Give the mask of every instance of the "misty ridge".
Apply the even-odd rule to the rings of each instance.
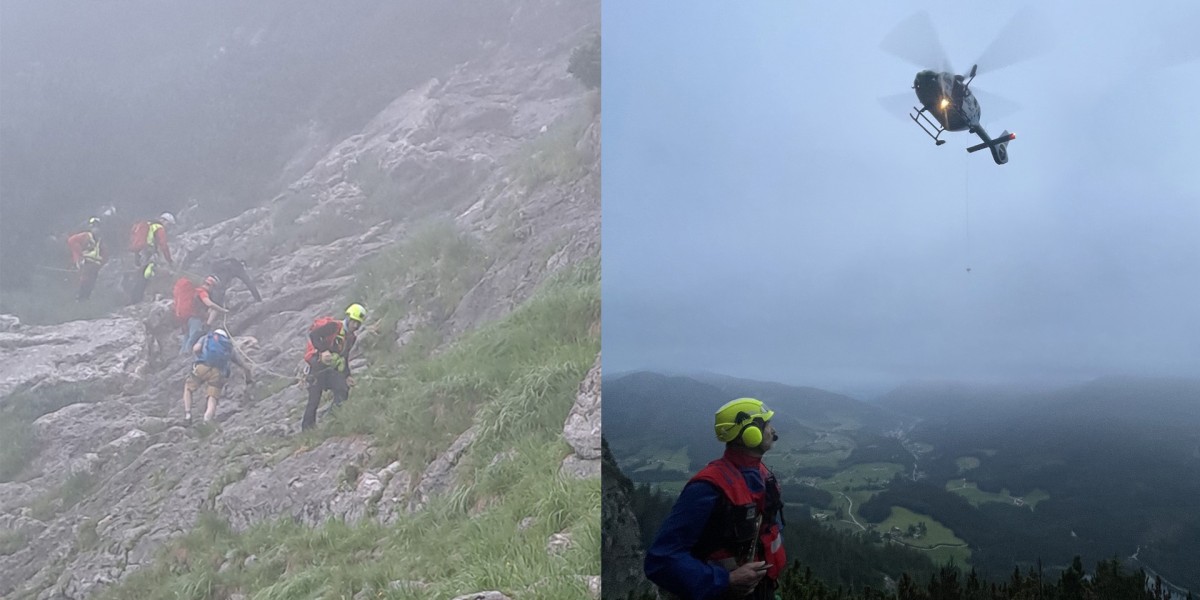
[[[69,6],[19,0],[5,3],[0,24],[4,52],[0,54],[0,203],[0,278],[6,289],[29,285],[32,267],[60,251],[62,236],[104,205],[114,205],[123,223],[185,209],[193,199],[202,207],[188,227],[228,218],[272,196],[297,177],[320,155],[313,152],[357,130],[405,90],[477,54],[481,48],[507,43],[509,34],[486,26],[505,18],[514,2],[474,3],[454,0],[436,3],[370,0],[350,6],[314,1],[123,3],[78,3]]]
[[[919,582],[933,570],[903,558],[847,559],[836,568],[811,545],[835,544],[828,535],[857,536],[878,549],[898,546],[916,550],[933,566],[953,563],[997,582],[1035,565],[1053,579],[1068,570],[1074,555],[1086,565],[1117,557],[1127,573],[1142,569],[1183,590],[1198,588],[1193,558],[1200,554],[1200,510],[1200,379],[1189,378],[1104,377],[1076,385],[972,384],[948,380],[904,383],[868,402],[819,389],[706,373],[690,376],[642,371],[606,376],[604,437],[620,470],[630,482],[633,506],[647,544],[685,481],[724,448],[711,436],[711,411],[733,397],[755,396],[776,412],[773,422],[780,438],[764,460],[781,480],[791,522],[818,523],[820,532],[803,525],[784,544],[827,584],[880,587],[885,575],[895,581],[904,571]],[[670,423],[671,435],[663,435],[663,423]]]

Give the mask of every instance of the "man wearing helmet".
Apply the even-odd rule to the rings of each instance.
[[[687,483],[647,552],[644,565],[647,577],[666,592],[687,600],[726,598],[774,599],[777,579],[787,562],[782,543],[783,504],[777,480],[761,461],[763,454],[771,448],[777,436],[770,422],[774,414],[757,399],[740,398],[723,405],[715,414],[715,430],[718,440],[726,443],[725,455],[711,462]]]
[[[349,357],[365,317],[365,307],[356,303],[347,308],[345,318],[339,321],[331,317],[319,317],[310,329],[305,357],[307,373],[308,399],[302,423],[302,430],[308,430],[315,426],[317,409],[323,392],[329,389],[333,395],[333,407],[338,406],[348,398],[349,390],[354,384]]]
[[[213,275],[209,275],[201,285],[195,288],[194,297],[191,301],[192,312],[185,323],[185,333],[183,343],[181,347],[181,354],[186,354],[188,349],[209,329],[215,324],[217,315],[230,312],[227,309],[213,301],[210,297],[211,291],[220,285],[220,279]]]
[[[204,416],[204,423],[210,423],[215,416],[217,402],[224,385],[231,373],[231,365],[237,365],[245,371],[245,381],[248,386],[252,380],[252,370],[237,355],[231,337],[224,329],[217,329],[195,342],[191,348],[196,358],[191,373],[186,377],[183,398],[186,421],[191,422],[192,393],[202,385],[206,386],[207,407]]]
[[[134,255],[135,270],[127,274],[123,282],[130,295],[131,305],[141,302],[147,288],[156,274],[157,266],[157,259],[160,255],[170,267],[174,265],[168,244],[166,226],[175,224],[175,217],[170,213],[164,213],[157,219],[137,222],[131,229],[130,250]]]
[[[99,270],[104,262],[105,258],[100,238],[100,219],[96,217],[90,217],[86,229],[69,237],[67,241],[68,246],[71,251],[73,264],[80,274],[79,288],[77,296],[78,302],[88,299],[95,285]]]
[[[174,226],[175,218],[171,213],[165,212],[157,219],[139,222],[135,224],[131,232],[130,249],[134,254],[135,264],[139,269],[146,267],[155,255],[160,255],[166,260],[167,264],[173,266],[173,260],[171,256],[166,233],[167,226]]]

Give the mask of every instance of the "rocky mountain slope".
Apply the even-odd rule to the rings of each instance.
[[[162,296],[100,319],[29,328],[7,318],[0,334],[0,408],[6,447],[0,469],[0,597],[44,600],[162,596],[163,585],[187,585],[193,598],[244,598],[273,584],[250,577],[271,560],[227,552],[202,559],[190,540],[216,527],[228,544],[251,544],[256,530],[293,523],[328,537],[332,523],[374,533],[375,547],[357,562],[381,566],[338,590],[355,596],[442,597],[488,590],[524,598],[598,595],[599,556],[585,538],[599,522],[599,234],[600,120],[598,94],[567,73],[572,52],[599,31],[598,4],[533,1],[512,3],[509,41],[493,43],[474,59],[403,94],[361,130],[325,151],[284,193],[238,216],[172,237],[182,274],[201,278],[211,260],[230,255],[245,259],[264,298],[257,304],[238,282],[231,287],[227,326],[256,373],[249,386],[236,377],[226,386],[216,426],[185,426],[180,396],[190,360],[179,355],[166,280],[155,289]],[[428,533],[469,519],[505,521],[512,491],[491,484],[501,470],[511,479],[543,470],[558,508],[533,504],[507,529],[538,532],[542,556],[521,558],[530,568],[527,582],[445,570],[384,563],[389,551],[382,541],[405,537],[397,528],[419,521]],[[320,417],[317,433],[298,433],[305,395],[295,378],[308,326],[317,315],[338,315],[351,300],[366,303],[369,318],[354,365],[359,383],[343,411]],[[295,579],[321,561],[281,557],[280,574]],[[522,442],[525,432],[556,439],[540,454]],[[520,359],[504,344],[536,332]],[[559,338],[533,327],[540,320],[561,327]],[[300,597],[342,597],[319,585]],[[137,573],[170,573],[151,583]],[[117,278],[113,264],[100,277]],[[201,575],[209,586],[191,585]]]
[[[602,548],[603,577],[605,584],[603,597],[618,600],[655,595],[655,589],[645,577],[643,564],[646,550],[642,547],[638,520],[632,509],[633,484],[621,471],[610,451],[606,441],[602,439],[602,462],[603,478],[605,482],[602,504],[603,533]]]

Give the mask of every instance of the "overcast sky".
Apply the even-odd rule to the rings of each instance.
[[[1039,20],[996,42],[1000,57],[1032,42],[1022,36],[1051,31],[1055,46],[1039,57],[992,72],[982,63],[973,87],[1019,104],[1021,109],[995,121],[982,98],[983,123],[989,132],[1016,131],[1008,165],[996,166],[987,152],[964,152],[979,139],[964,132],[946,132],[939,148],[902,112],[916,102],[915,95],[886,111],[879,98],[910,93],[917,67],[879,48],[892,29],[919,10],[927,10],[955,71],[965,73],[1016,12],[1016,6],[901,2],[724,2],[604,0],[603,344],[606,374],[629,370],[712,371],[869,395],[906,380],[1073,381],[1109,374],[1196,376],[1200,368],[1200,60],[1171,65],[1166,59],[1200,55],[1184,42],[1200,13],[1183,2],[1146,4],[1073,2],[1038,8]]]

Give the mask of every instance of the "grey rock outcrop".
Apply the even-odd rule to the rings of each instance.
[[[215,500],[217,511],[227,517],[231,526],[240,530],[273,517],[287,516],[309,526],[315,526],[331,518],[340,518],[352,523],[365,517],[370,501],[379,490],[377,478],[359,477],[360,469],[370,458],[370,446],[366,440],[341,438],[328,440],[312,450],[286,457],[278,463],[244,472],[230,471],[226,478],[236,480],[223,488]]]
[[[585,379],[580,385],[576,401],[565,422],[563,436],[575,452],[562,462],[562,471],[576,478],[600,477],[601,441],[601,358],[598,354],[596,360]]]
[[[509,596],[497,591],[488,591],[484,592],[481,592],[459,596],[452,600],[513,600]]]
[[[15,391],[34,388],[43,389],[58,385],[87,383],[89,389],[98,392],[117,388],[132,378],[144,351],[143,327],[131,317],[91,321],[75,321],[52,327],[33,326],[0,331],[0,403]],[[95,402],[103,399],[101,392],[79,399],[84,402]]]
[[[21,325],[19,318],[13,315],[5,314],[0,314],[0,332],[6,332],[15,331],[19,329]]]

